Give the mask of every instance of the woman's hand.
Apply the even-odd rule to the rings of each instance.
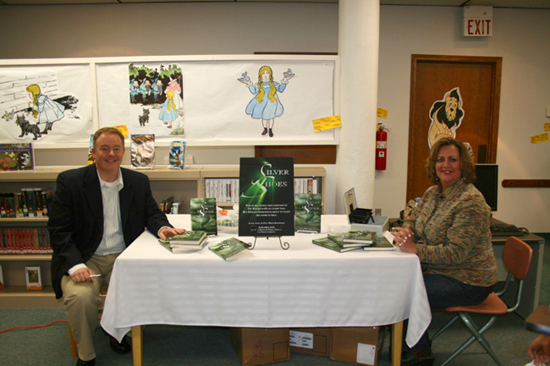
[[[406,228],[396,227],[392,229],[392,233],[394,236],[395,245],[399,247],[403,251],[415,254],[417,253],[416,245],[413,240],[414,234],[409,224]]]

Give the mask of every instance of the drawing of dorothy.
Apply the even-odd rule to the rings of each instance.
[[[264,66],[259,69],[258,78],[258,83],[254,85],[247,73],[243,73],[241,78],[237,80],[246,85],[247,85],[250,92],[255,95],[246,107],[246,113],[255,119],[261,119],[264,128],[261,135],[265,135],[269,133],[269,137],[273,137],[273,131],[274,119],[282,115],[284,111],[284,107],[279,100],[277,92],[281,93],[285,90],[289,80],[295,75],[290,69],[283,73],[284,78],[278,83],[273,81],[273,73],[271,67]]]
[[[59,103],[42,94],[39,86],[35,84],[27,85],[26,91],[29,93],[29,98],[33,101],[28,103],[29,106],[32,110],[33,116],[38,119],[38,124],[45,123],[44,129],[40,134],[47,134],[48,130],[52,130],[53,123],[63,118],[65,107]]]

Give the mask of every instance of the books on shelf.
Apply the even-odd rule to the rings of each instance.
[[[313,238],[312,243],[325,248],[335,251],[340,253],[358,249],[360,249],[363,247],[351,247],[345,248],[341,246],[338,242],[334,240],[329,237],[324,237],[322,238],[314,239]]]
[[[193,231],[205,231],[209,235],[217,235],[217,223],[216,200],[215,198],[191,198],[190,203],[191,226]]]
[[[322,197],[321,194],[295,193],[295,232],[308,232],[319,233],[321,230]]]
[[[32,144],[30,143],[20,143],[18,144],[0,144],[0,171],[9,171],[32,170],[34,169],[34,164]]]
[[[300,193],[319,194],[321,193],[321,184],[320,177],[299,177],[294,179],[294,189],[296,194]]]
[[[189,245],[198,246],[202,245],[205,240],[206,242],[207,236],[206,231],[190,231],[188,230],[181,234],[178,234],[172,237],[165,240],[159,239],[159,241],[164,242],[169,242],[172,246],[185,245]]]
[[[239,178],[204,178],[205,190],[205,197],[209,197],[216,198],[218,204],[223,203],[238,203],[239,182]],[[311,177],[307,178],[294,178],[294,192],[297,194],[321,194],[321,177]]]
[[[237,254],[238,254],[248,249],[251,245],[240,240],[234,237],[226,239],[219,243],[209,247],[208,249],[223,259],[227,261],[237,259]]]
[[[218,203],[238,203],[239,191],[239,178],[205,178],[205,197],[211,198],[215,198]]]
[[[3,275],[2,267],[0,264],[0,289],[3,289],[4,288],[4,284]]]
[[[14,218],[31,217],[39,217],[48,215],[48,208],[53,198],[54,193],[53,190],[38,188],[21,188],[21,192],[9,193],[0,193],[0,217]]]
[[[169,169],[184,169],[185,157],[186,141],[172,141],[170,146],[169,153]]]
[[[132,168],[137,169],[154,169],[155,165],[155,134],[131,134],[131,162]]]
[[[49,254],[53,253],[50,243],[49,235],[46,228],[2,228],[0,231],[0,254]]]

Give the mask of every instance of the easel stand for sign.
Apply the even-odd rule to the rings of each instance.
[[[289,249],[290,245],[288,242],[283,242],[281,238],[281,236],[278,236],[279,241],[282,249],[285,250]],[[248,249],[248,250],[252,250],[255,248],[256,242],[258,238],[256,235],[254,238],[254,242],[252,243],[248,243],[251,245]],[[270,237],[268,236],[266,238],[268,241]]]

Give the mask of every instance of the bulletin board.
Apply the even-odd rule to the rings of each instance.
[[[0,143],[32,143],[37,148],[87,147],[92,133],[100,127],[113,126],[126,126],[129,134],[155,134],[155,144],[164,146],[175,140],[184,140],[189,146],[339,144],[339,129],[314,132],[312,120],[338,115],[339,56],[297,55],[229,55],[223,56],[183,56],[68,59],[0,60]]]

